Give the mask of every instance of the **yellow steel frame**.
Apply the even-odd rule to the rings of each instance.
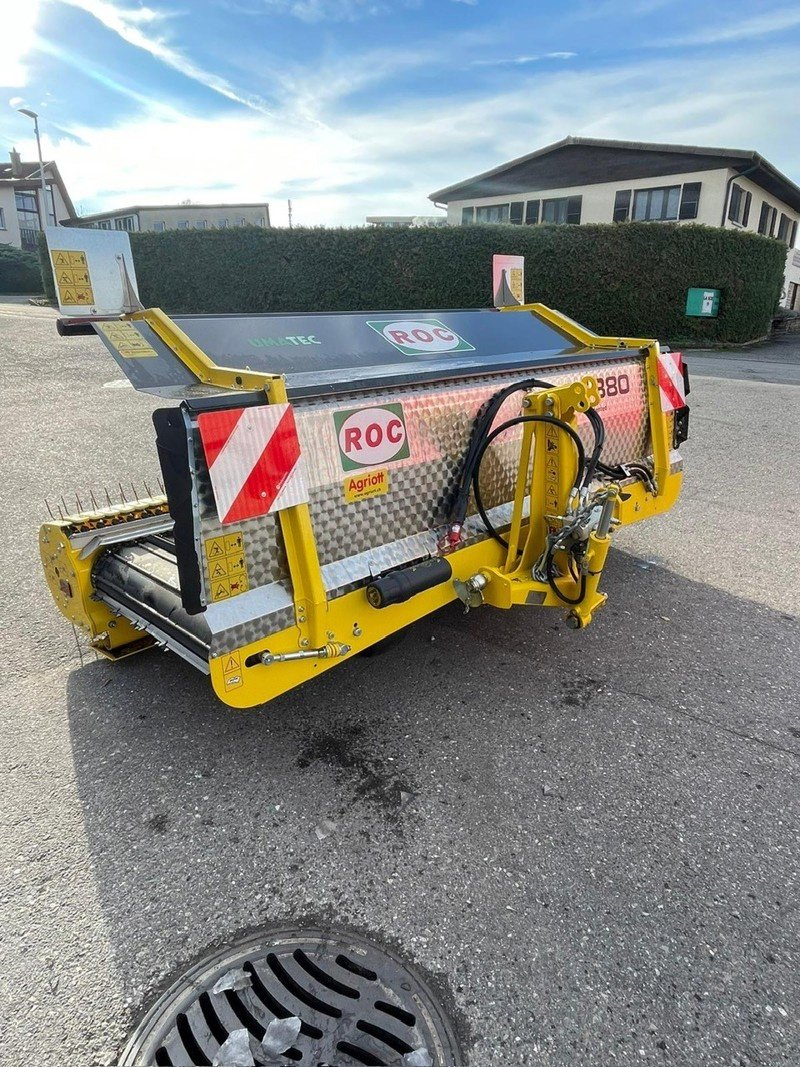
[[[233,684],[226,666],[229,654],[210,659],[210,675],[215,693],[229,706],[241,708],[262,704],[336,665],[341,655],[353,655],[456,599],[454,585],[447,583],[422,592],[405,603],[377,609],[370,605],[362,588],[329,601],[326,596],[309,508],[304,503],[279,512],[293,587],[295,625],[242,647],[236,654],[241,667]],[[545,606],[566,607],[547,584],[531,579],[531,568],[545,541],[549,513],[563,514],[574,473],[574,448],[562,431],[548,437],[541,424],[525,424],[508,549],[489,538],[449,554],[454,579],[465,582],[480,572],[488,580],[483,593],[485,602],[498,607],[536,603]],[[679,496],[681,472],[670,473],[669,423],[661,410],[658,383],[658,344],[654,340],[600,337],[545,305],[531,304],[502,310],[530,313],[551,325],[574,343],[593,351],[631,349],[644,355],[653,450],[655,493],[639,482],[626,486],[624,496],[616,500],[614,517],[621,524],[636,522],[668,510]],[[263,390],[269,403],[288,403],[285,383],[281,377],[216,365],[162,310],[148,308],[125,317],[146,323],[202,383],[233,390]],[[580,383],[531,394],[524,400],[530,413],[549,413],[573,423],[577,412],[597,402],[596,385],[590,377]],[[591,535],[587,555],[589,569],[585,602],[575,610],[579,625],[586,625],[605,597],[596,590],[611,539]],[[108,627],[107,611],[91,599],[90,558],[75,577],[83,592],[72,620],[96,633],[99,626]],[[263,664],[261,656],[310,653],[328,647],[328,655]],[[574,592],[575,583],[568,575],[555,579],[562,592]],[[548,467],[547,441],[558,464]],[[124,636],[139,641],[142,635],[131,628]],[[523,516],[526,497],[529,501],[529,520]],[[51,579],[54,597],[59,585]]]

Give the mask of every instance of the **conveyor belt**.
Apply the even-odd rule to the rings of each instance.
[[[101,600],[202,671],[208,673],[210,631],[203,615],[188,616],[182,605],[173,543],[169,537],[157,535],[137,543],[111,548],[100,555],[93,571],[93,585]]]

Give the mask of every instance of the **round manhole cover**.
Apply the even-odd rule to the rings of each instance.
[[[364,1065],[403,1065],[409,1067],[454,1067],[462,1062],[454,1034],[441,1006],[419,974],[390,951],[354,934],[319,929],[283,929],[247,938],[203,958],[178,980],[150,1010],[126,1046],[119,1067],[147,1065],[218,1065],[222,1067],[268,1064],[304,1064],[310,1067],[360,1067]]]

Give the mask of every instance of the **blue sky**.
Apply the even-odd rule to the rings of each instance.
[[[139,202],[268,200],[274,224],[286,224],[286,199],[292,197],[297,224],[359,224],[367,214],[430,214],[429,192],[570,134],[757,149],[794,180],[800,182],[800,3],[689,0],[540,0],[162,0],[0,0],[0,153],[16,145],[27,158],[36,158],[30,123],[13,110],[24,105],[40,111],[45,155],[56,159],[76,204],[85,212]]]

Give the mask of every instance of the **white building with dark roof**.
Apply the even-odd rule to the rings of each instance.
[[[792,250],[796,245],[800,212],[800,188],[756,151],[720,148],[570,137],[432,193],[429,199],[446,209],[450,225],[505,223],[524,225],[609,223],[626,221],[696,223],[755,232],[782,241]],[[787,272],[785,302],[800,301],[800,289]]]
[[[24,162],[16,150],[12,149],[9,163],[0,163],[0,243],[32,251],[37,251],[38,232],[45,226],[66,223],[75,216],[75,211],[55,162],[44,162],[46,196],[42,195],[40,166],[38,162]]]
[[[168,230],[206,229],[223,229],[247,226],[270,227],[269,207],[268,203],[224,203],[206,204],[184,203],[186,204],[142,205],[121,208],[78,217],[72,224],[81,227],[124,230],[130,232],[164,232]]]

